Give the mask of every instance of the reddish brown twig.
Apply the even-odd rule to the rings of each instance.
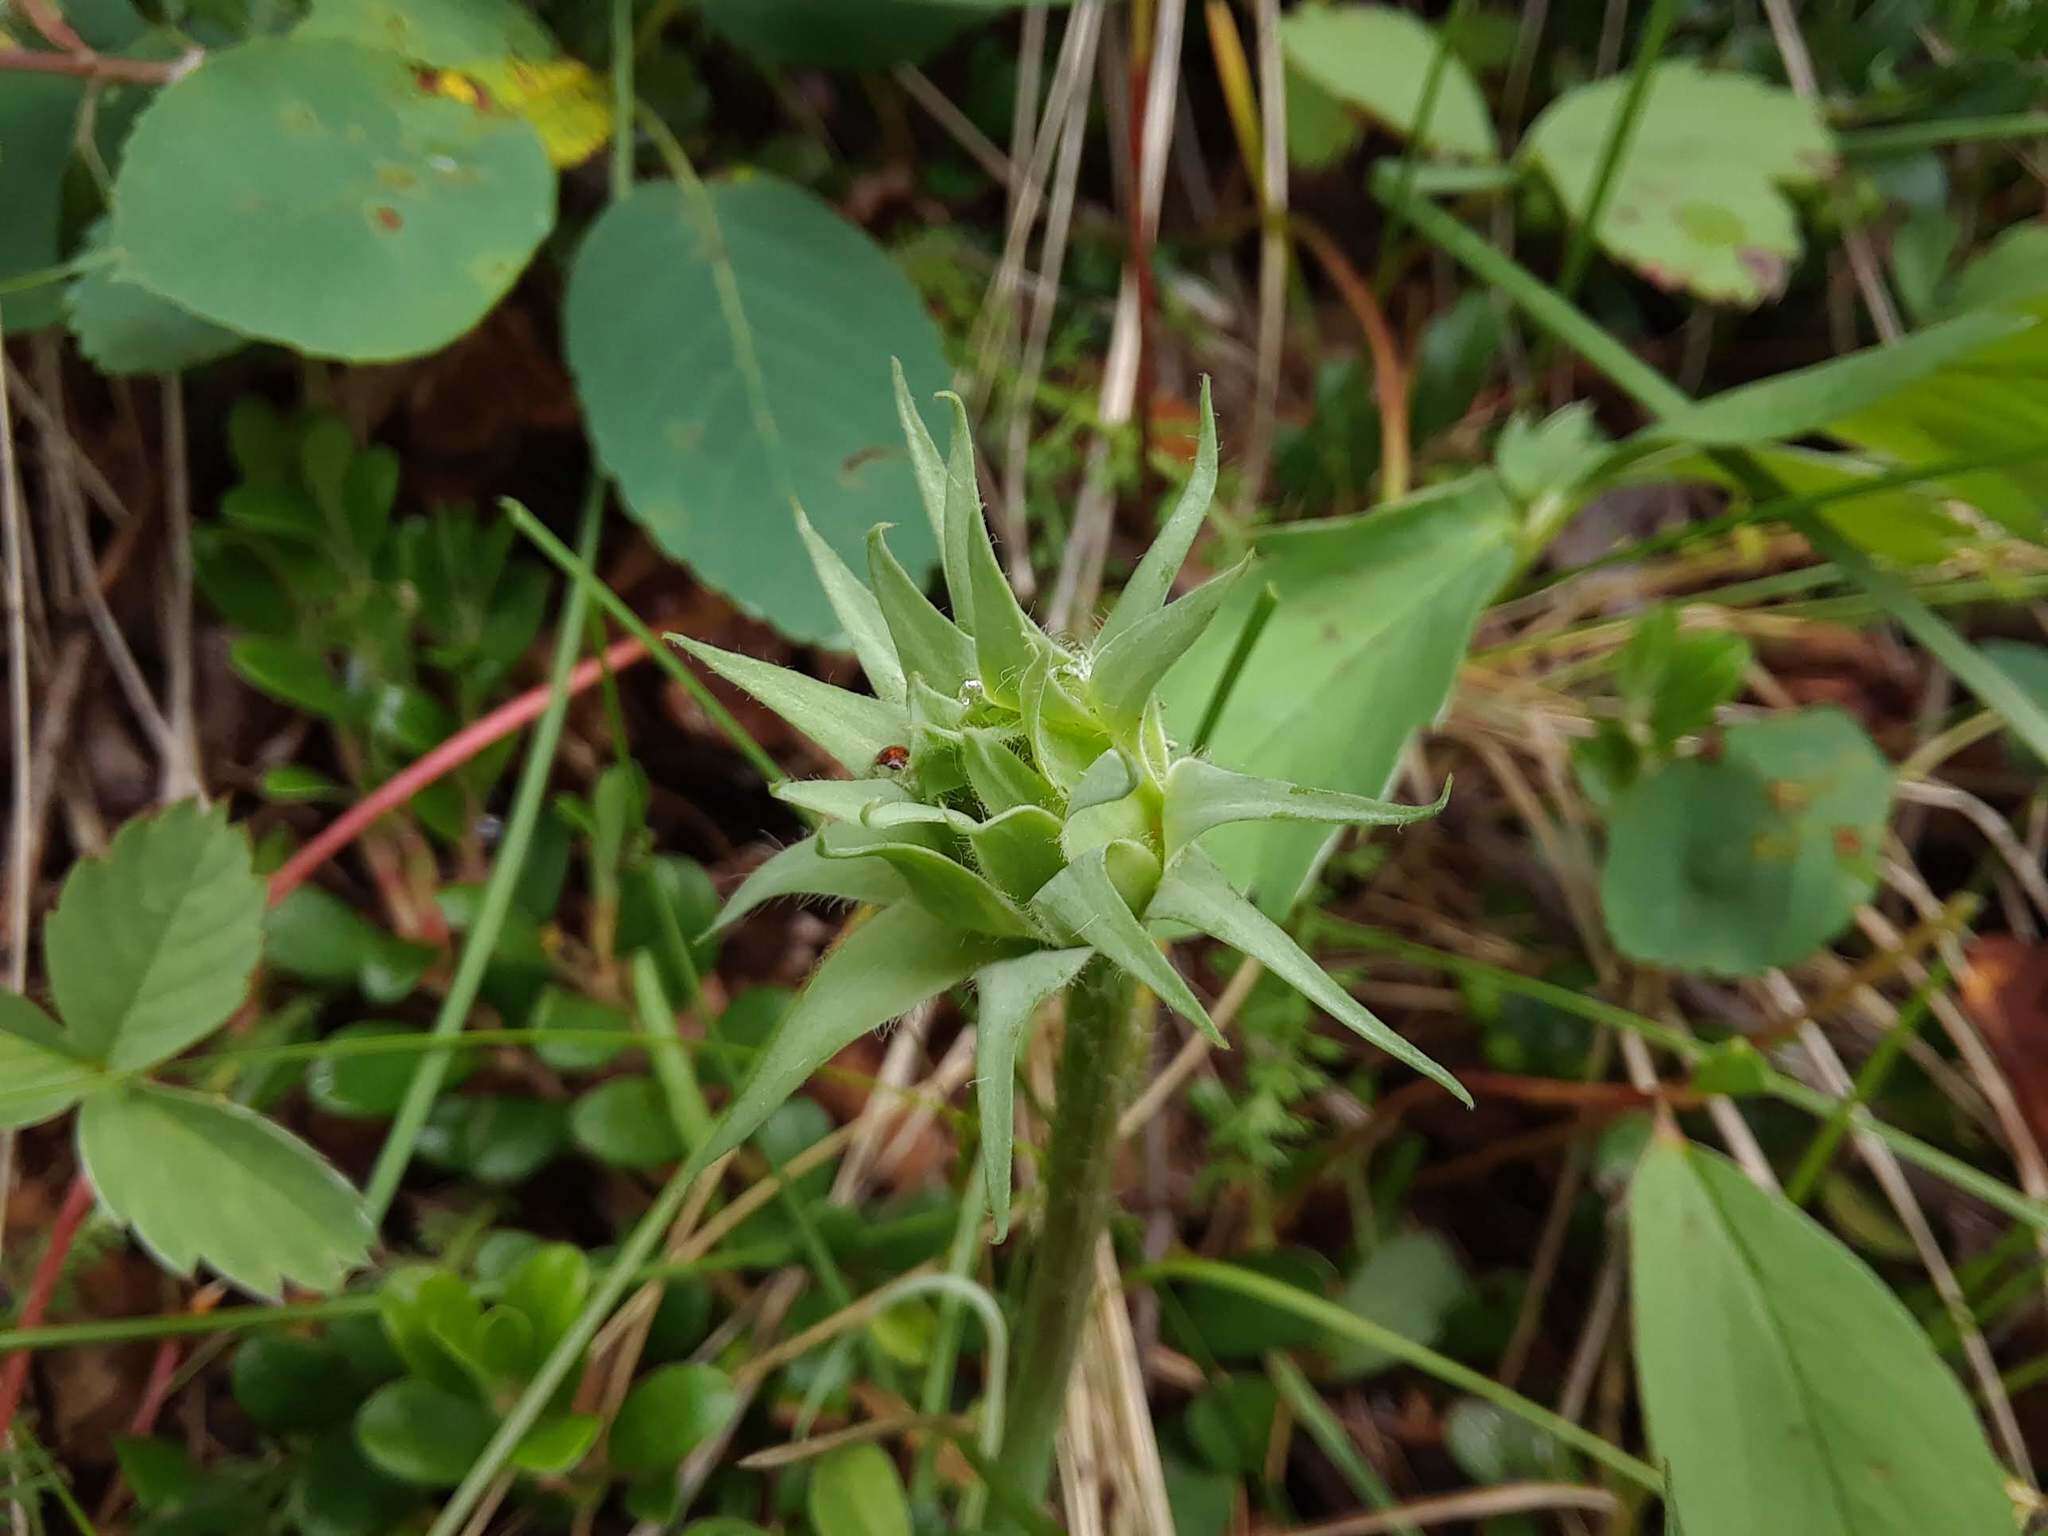
[[[194,60],[192,55],[169,61],[131,59],[85,51],[49,52],[0,47],[0,71],[51,74],[112,83],[164,85],[177,80],[192,67]]]
[[[90,51],[89,46],[64,18],[50,0],[14,0],[14,7],[23,14],[42,37],[55,48],[69,52],[83,53]]]
[[[82,1172],[74,1178],[50,1230],[48,1244],[36,1268],[19,1317],[18,1327],[31,1328],[42,1323],[78,1230],[93,1206],[94,1195],[90,1182]],[[18,1351],[0,1369],[0,1442],[5,1442],[26,1386],[31,1354]]]
[[[543,683],[498,708],[451,737],[379,786],[313,838],[272,876],[269,887],[269,902],[275,906],[385,813],[396,808],[442,777],[465,764],[489,746],[539,717],[547,709],[552,687]],[[605,673],[623,671],[647,655],[638,640],[629,636],[614,643],[602,656],[586,659],[571,672],[567,690],[572,696],[596,684]]]
[[[1316,257],[1363,329],[1373,363],[1373,384],[1381,418],[1381,491],[1383,500],[1398,500],[1407,494],[1410,479],[1411,445],[1407,371],[1384,313],[1372,289],[1323,228],[1298,215],[1289,221],[1298,240]]]

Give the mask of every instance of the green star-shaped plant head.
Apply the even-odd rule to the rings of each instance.
[[[890,554],[882,527],[870,534],[865,584],[807,523],[801,526],[821,581],[874,691],[866,696],[678,635],[668,638],[814,739],[851,777],[786,783],[777,795],[817,819],[821,829],[770,858],[735,891],[718,920],[721,927],[775,897],[812,894],[876,906],[822,961],[695,1163],[700,1167],[742,1143],[817,1068],[851,1040],[970,978],[979,992],[978,1074],[987,1183],[999,1232],[1008,1225],[1012,1078],[1019,1038],[1038,1006],[1095,960],[1120,968],[1212,1036],[1215,1026],[1154,935],[1198,929],[1252,956],[1358,1034],[1470,1101],[1455,1079],[1352,999],[1279,927],[1241,896],[1199,845],[1204,832],[1231,822],[1274,820],[1349,825],[1404,825],[1442,808],[1406,806],[1235,773],[1179,749],[1166,732],[1157,685],[1202,634],[1246,570],[1243,563],[1170,602],[1170,587],[1204,521],[1217,478],[1217,440],[1206,382],[1196,467],[1176,507],[1090,644],[1070,648],[1030,621],[1003,576],[984,524],[965,409],[955,396],[952,453],[943,461],[896,370],[896,398],[924,508],[938,538],[952,614],[941,612]]]

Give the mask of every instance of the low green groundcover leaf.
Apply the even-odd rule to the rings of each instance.
[[[347,1052],[349,1044],[418,1039],[426,1033],[420,1026],[382,1021],[364,1021],[338,1028],[322,1043],[337,1048],[335,1054],[320,1057],[308,1066],[305,1079],[308,1095],[316,1106],[329,1113],[354,1118],[388,1118],[396,1114],[422,1058],[422,1053],[402,1050]],[[451,1088],[466,1080],[475,1067],[474,1053],[457,1050],[450,1054],[444,1085]]]
[[[1381,1244],[1349,1277],[1338,1300],[1349,1311],[1424,1345],[1433,1346],[1441,1339],[1446,1317],[1471,1291],[1462,1265],[1443,1238],[1432,1232],[1401,1233]],[[1392,1357],[1359,1343],[1337,1342],[1327,1349],[1332,1370],[1339,1379],[1354,1380],[1373,1375],[1396,1363]]]
[[[468,1472],[495,1432],[496,1420],[484,1405],[470,1397],[412,1377],[382,1386],[359,1410],[355,1426],[357,1443],[371,1462],[382,1472],[402,1482],[428,1487],[454,1487]]]
[[[104,857],[76,865],[44,930],[45,953],[54,1001],[75,1054],[120,1070],[147,1067],[174,1055],[219,1026],[244,999],[260,948],[265,884],[256,876],[246,836],[228,826],[224,810],[205,811],[190,801],[123,826]]]
[[[112,244],[122,253],[118,273],[202,318],[317,355],[360,361],[393,359],[438,349],[475,325],[518,276],[554,220],[554,174],[541,140],[521,118],[449,99],[422,87],[413,68],[397,55],[342,41],[263,39],[209,53],[201,66],[164,90],[136,122],[113,193]]]
[[[1435,29],[1409,12],[1384,4],[1309,5],[1290,11],[1280,24],[1281,38],[1290,66],[1328,98],[1360,111],[1400,135],[1419,138],[1425,148],[1479,160],[1494,160],[1498,148],[1485,101],[1465,65],[1453,54],[1445,58],[1427,119],[1422,116],[1425,86],[1444,44]],[[1325,127],[1315,137],[1322,151],[1341,141]]]
[[[899,357],[915,398],[925,402],[949,377],[937,330],[903,273],[863,234],[806,191],[772,177],[758,175],[711,185],[698,199],[667,183],[646,185],[610,208],[593,226],[574,265],[567,298],[566,347],[593,438],[634,514],[669,555],[687,562],[706,581],[796,639],[827,641],[841,630],[812,568],[791,504],[801,504],[819,535],[856,570],[865,568],[864,538],[876,523],[897,522],[892,548],[914,575],[928,571],[937,553],[925,521],[904,513],[917,504],[893,403],[876,360]]]
[[[489,1184],[509,1186],[522,1182],[560,1153],[568,1139],[567,1111],[561,1103],[514,1095],[460,1095],[443,1099],[434,1107],[418,1145],[421,1157]]]
[[[1642,1158],[1629,1201],[1638,1369],[1651,1444],[1668,1469],[1671,1498],[1687,1536],[1924,1536],[1930,1532],[1993,1533],[2014,1529],[2000,1467],[1986,1444],[1967,1396],[1898,1297],[1824,1229],[1776,1195],[1759,1190],[1725,1159],[1676,1139],[1660,1139]]]
[[[1510,503],[1491,476],[1471,476],[1363,516],[1296,525],[1261,538],[1258,579],[1243,584],[1207,633],[1162,684],[1169,725],[1183,741],[1195,733],[1257,594],[1251,589],[1271,582],[1281,599],[1236,683],[1209,745],[1215,762],[1241,772],[1364,796],[1383,795],[1407,738],[1441,709],[1479,614],[1515,563]],[[1290,908],[1337,833],[1314,826],[1219,827],[1200,843],[1269,915]]]
[[[231,1362],[230,1381],[234,1401],[257,1424],[272,1433],[297,1433],[323,1429],[346,1420],[353,1411],[355,1387],[346,1358],[328,1342],[285,1333],[259,1333],[241,1343]]]
[[[1265,1465],[1279,1402],[1275,1385],[1264,1376],[1237,1376],[1223,1375],[1190,1401],[1184,1421],[1188,1439],[1212,1469],[1237,1475],[1256,1475]]]
[[[1731,727],[1717,759],[1689,758],[1668,763],[1630,786],[1613,804],[1601,894],[1610,930],[1621,950],[1639,961],[1716,974],[1750,975],[1803,958],[1839,933],[1877,884],[1877,855],[1892,796],[1892,770],[1854,720],[1835,709],[1814,709]]]
[[[232,1282],[262,1297],[278,1297],[286,1281],[311,1290],[328,1292],[366,1259],[373,1228],[355,1191],[312,1150],[278,1126],[242,1106],[152,1084],[136,1083],[89,1098],[79,1116],[79,1146],[85,1169],[101,1201],[169,1269],[187,1275],[203,1261]]]
[[[1780,293],[1802,246],[1797,220],[1781,189],[1812,186],[1831,173],[1834,141],[1815,108],[1786,89],[1746,75],[1709,72],[1685,61],[1656,65],[1634,132],[1619,163],[1594,238],[1602,248],[1661,287],[1750,308]],[[1550,180],[1571,218],[1583,219],[1590,211],[1599,171],[1630,87],[1629,75],[1619,74],[1573,90],[1552,103],[1529,129],[1524,149]]]
[[[912,1524],[907,1501],[894,1463],[882,1448],[873,1444],[860,1444],[833,1451],[820,1458],[812,1470],[806,1509],[818,1536],[911,1536]]]
[[[727,1373],[707,1364],[677,1364],[662,1367],[637,1380],[621,1407],[607,1442],[607,1456],[614,1467],[632,1476],[676,1467],[695,1447],[723,1428],[739,1401]]]
[[[631,1076],[611,1079],[588,1090],[576,1100],[569,1113],[570,1135],[578,1147],[599,1161],[618,1167],[647,1170],[680,1159],[684,1150],[663,1090],[653,1077]]]

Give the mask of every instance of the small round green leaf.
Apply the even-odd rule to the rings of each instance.
[[[1609,927],[1620,949],[1638,961],[1713,974],[1748,975],[1798,961],[1839,933],[1876,886],[1878,850],[1890,805],[1893,777],[1889,765],[1854,721],[1837,710],[1816,708],[1728,729],[1718,760],[1688,759],[1672,762],[1633,785],[1614,802],[1601,890]]]
[[[202,65],[163,91],[136,122],[114,190],[112,244],[122,252],[121,275],[206,320],[320,355],[359,361],[386,360],[434,350],[470,329],[511,285],[554,220],[554,173],[540,139],[521,118],[449,99],[427,88],[400,56],[341,41],[264,39],[209,53]]]
[[[289,1497],[292,1518],[300,1536],[384,1536],[420,1501],[418,1491],[385,1475],[365,1459],[352,1431],[338,1430],[322,1436],[296,1461]]]
[[[460,1482],[488,1444],[497,1424],[489,1411],[476,1400],[410,1377],[381,1387],[360,1409],[355,1422],[356,1441],[367,1458],[382,1472],[402,1482],[428,1487],[451,1487]]]
[[[1400,135],[1418,136],[1424,147],[1477,160],[1493,160],[1498,150],[1486,103],[1462,61],[1451,51],[1442,59],[1435,97],[1425,118],[1423,111],[1426,84],[1447,46],[1432,27],[1414,15],[1390,5],[1344,4],[1297,8],[1282,21],[1280,31],[1289,64],[1323,96],[1363,113]],[[1338,137],[1331,127],[1319,125],[1316,147],[1327,153]]]
[[[604,213],[585,240],[568,287],[565,343],[592,435],[634,515],[669,555],[687,562],[705,581],[796,639],[829,640],[840,631],[798,530],[791,499],[801,503],[819,534],[850,564],[864,565],[863,538],[876,523],[896,522],[895,552],[913,574],[929,570],[937,551],[926,519],[904,513],[918,501],[885,371],[891,355],[901,359],[915,397],[925,402],[949,377],[936,328],[906,277],[869,238],[808,192],[772,177],[755,175],[687,194],[670,183],[644,185]]]
[[[713,1366],[693,1364],[666,1365],[642,1377],[634,1386],[620,1410],[608,1442],[608,1455],[615,1469],[633,1475],[673,1468],[696,1446],[723,1428],[734,1412],[738,1399],[726,1374]]]
[[[254,1335],[237,1348],[230,1370],[231,1391],[237,1404],[257,1425],[276,1434],[320,1430],[345,1421],[353,1411],[356,1390],[347,1363],[331,1345],[314,1339],[279,1333]]]
[[[567,1138],[566,1111],[560,1103],[505,1095],[473,1095],[445,1098],[435,1106],[418,1146],[422,1157],[490,1184],[513,1185],[522,1181],[559,1154]]]
[[[821,1457],[812,1472],[806,1508],[818,1536],[911,1536],[912,1526],[909,1509],[894,1462],[882,1448],[870,1443],[846,1447]]]
[[[344,1048],[334,1055],[318,1058],[307,1069],[305,1081],[309,1097],[324,1112],[354,1118],[388,1118],[396,1113],[425,1054],[412,1051],[390,1051],[351,1055],[344,1050],[349,1043],[416,1038],[426,1033],[417,1026],[380,1021],[364,1021],[339,1028],[324,1039],[323,1046]],[[449,1051],[447,1086],[456,1086],[474,1070],[474,1055],[468,1051]]]
[[[570,1134],[576,1145],[592,1157],[614,1166],[635,1169],[653,1168],[678,1160],[683,1154],[682,1144],[661,1087],[652,1077],[615,1077],[589,1090],[576,1101],[569,1115]]]

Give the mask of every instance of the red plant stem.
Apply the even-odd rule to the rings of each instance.
[[[503,705],[452,736],[369,793],[306,844],[271,877],[268,894],[271,906],[279,903],[385,813],[402,804],[434,782],[471,760],[486,748],[537,719],[547,708],[552,687],[543,683]],[[607,672],[623,671],[646,657],[639,640],[628,636],[615,642],[599,657],[587,658],[572,671],[566,689],[572,696],[594,686]]]
[[[50,1230],[48,1245],[38,1264],[20,1314],[18,1326],[25,1328],[41,1325],[77,1232],[93,1206],[94,1193],[90,1182],[82,1172],[74,1178]],[[26,1387],[31,1355],[22,1351],[9,1358],[0,1372],[0,1443],[6,1439]]]
[[[51,0],[15,0],[15,8],[25,16],[45,40],[54,47],[71,52],[88,52],[89,47],[84,40],[65,20]]]
[[[177,79],[191,66],[186,58],[167,62],[121,58],[89,52],[44,52],[13,48],[0,48],[0,72],[44,73],[104,81],[163,86]]]

